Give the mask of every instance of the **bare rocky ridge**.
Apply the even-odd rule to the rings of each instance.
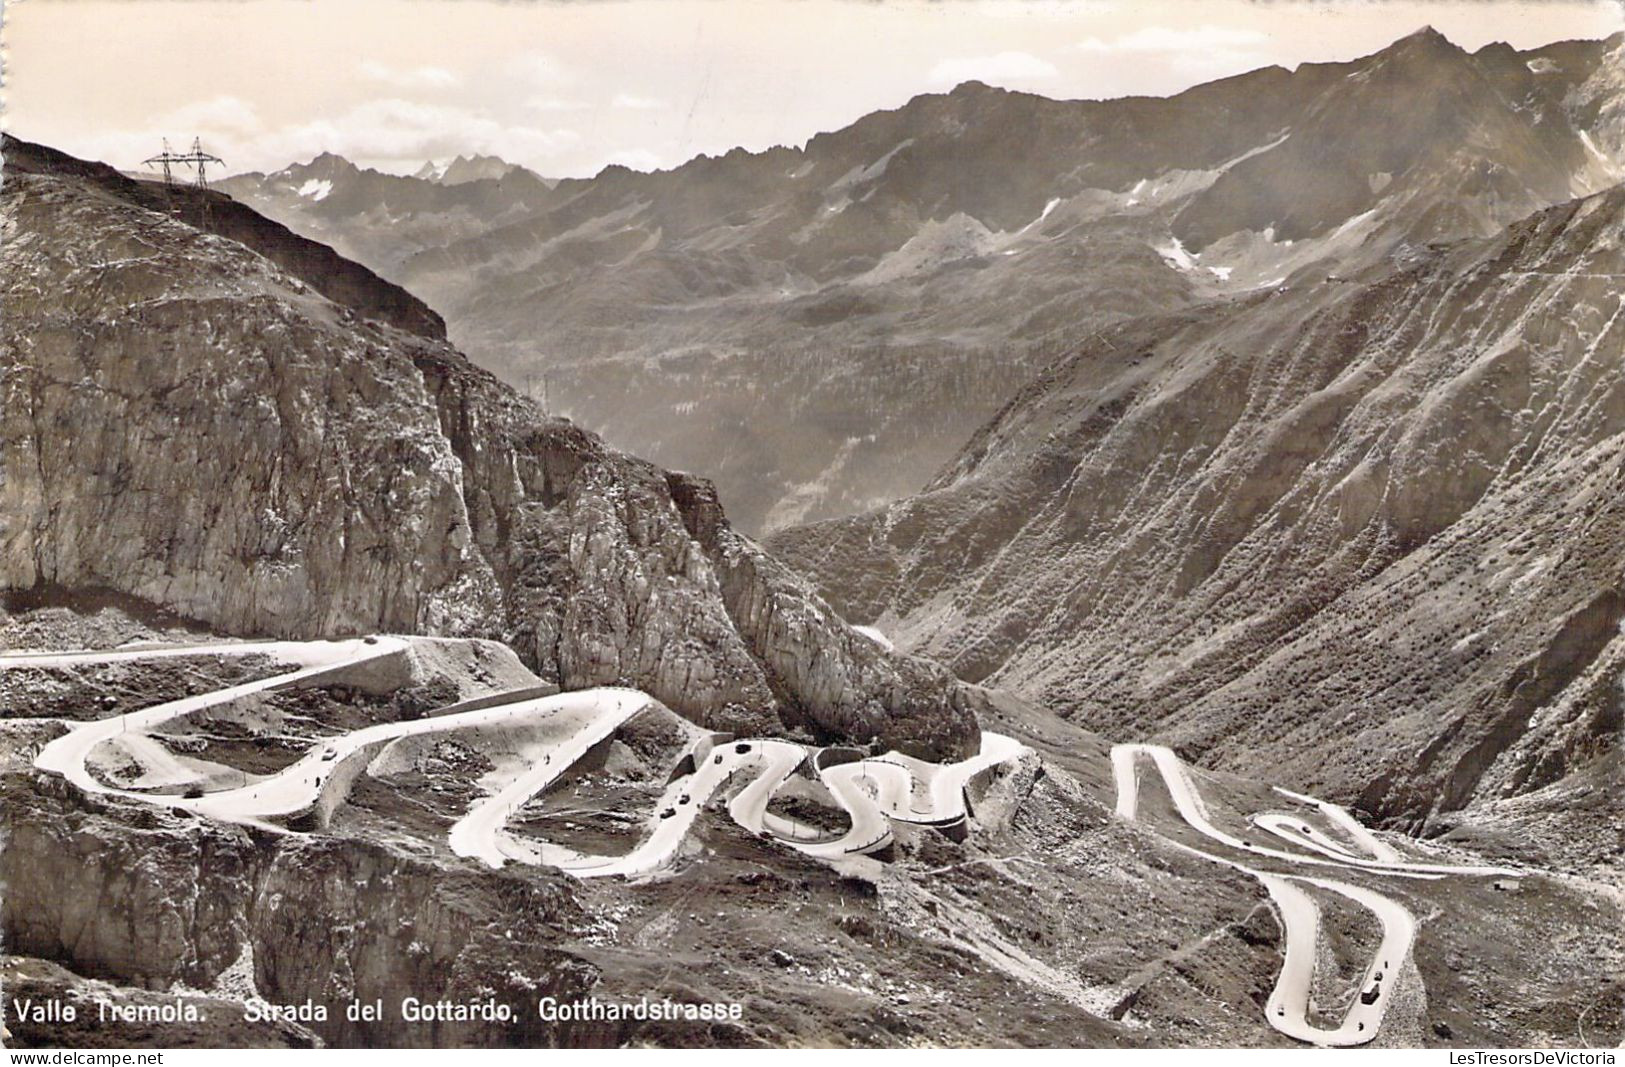
[[[498,637],[543,675],[569,688],[617,682],[648,690],[676,710],[713,726],[907,745],[922,752],[957,753],[975,738],[971,696],[940,668],[889,654],[848,628],[803,584],[729,527],[708,485],[618,453],[567,421],[548,417],[441,341],[379,320],[365,303],[337,304],[254,249],[300,240],[259,219],[253,248],[154,211],[143,186],[48,151],[8,140],[4,195],[3,466],[0,587],[120,590],[230,633],[315,637],[377,630]]]
[[[1134,322],[1082,348],[1023,389],[923,494],[867,516],[785,531],[769,541],[853,620],[876,621],[904,646],[941,658],[965,677],[1011,688],[1112,736],[1161,738],[1211,766],[1268,775],[1413,830],[1470,833],[1471,812],[1494,809],[1496,833],[1537,824],[1598,864],[1618,864],[1617,805],[1625,599],[1625,186],[1538,213],[1489,240],[1472,241],[1360,277]]]
[[[1524,52],[1495,44],[1470,54],[1428,29],[1351,62],[1266,68],[1160,99],[1061,101],[971,83],[873,114],[798,147],[699,158],[665,173],[639,174],[620,167],[553,186],[518,176],[449,187],[362,171],[332,157],[222,184],[235,197],[401,282],[446,315],[455,341],[478,362],[640,455],[715,478],[739,527],[752,533],[865,510],[919,489],[1025,380],[1104,329],[1140,315],[1357,269],[1430,242],[1488,236],[1532,211],[1601,189],[1623,177],[1618,74],[1623,40],[1566,42]]]

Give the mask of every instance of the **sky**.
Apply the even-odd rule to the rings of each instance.
[[[1399,0],[543,0],[10,0],[4,4],[3,126],[15,135],[130,169],[158,150],[164,136],[180,146],[196,136],[234,172],[277,169],[328,150],[381,170],[404,172],[463,153],[493,153],[552,177],[588,177],[613,162],[644,170],[673,167],[698,154],[796,144],[873,112],[970,79],[1059,98],[1161,95],[1264,65],[1354,59],[1428,24],[1470,51],[1499,39],[1524,49],[1559,39],[1604,37],[1625,28],[1625,0],[1414,2]]]

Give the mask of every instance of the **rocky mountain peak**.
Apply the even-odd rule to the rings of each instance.
[[[302,176],[329,177],[359,173],[360,169],[357,165],[342,155],[328,151],[323,151],[312,158],[309,162],[289,169],[292,171],[296,169]]]
[[[467,182],[500,179],[522,168],[493,155],[459,155],[436,174],[434,179],[444,185],[455,185]]]
[[[1398,49],[1409,48],[1449,49],[1460,50],[1450,39],[1430,24],[1425,24],[1416,30],[1400,38],[1390,47]]]
[[[1001,87],[992,86],[978,79],[970,79],[957,84],[947,95],[952,98],[964,98],[995,97],[1005,95],[1010,95],[1011,91]]]

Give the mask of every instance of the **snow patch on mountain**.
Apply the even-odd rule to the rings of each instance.
[[[1196,257],[1189,253],[1178,238],[1171,238],[1169,244],[1154,246],[1156,251],[1170,264],[1183,271],[1191,271],[1197,269]]]
[[[1063,200],[1059,196],[1048,200],[1041,212],[1035,219],[1024,226],[1018,233],[1024,233],[1043,222]]]

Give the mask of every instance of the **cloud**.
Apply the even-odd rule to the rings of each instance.
[[[662,99],[637,95],[629,93],[619,93],[612,99],[612,106],[617,109],[632,110],[662,110],[669,107],[668,102]]]
[[[1269,63],[1272,59],[1262,48],[1270,39],[1261,31],[1208,24],[1184,28],[1148,26],[1108,41],[1094,36],[1078,42],[1073,50],[1106,59],[1162,62],[1185,78],[1206,78],[1217,74],[1249,69]]]
[[[499,155],[512,161],[528,163],[543,161],[581,142],[581,136],[573,130],[504,123],[483,112],[463,108],[391,98],[364,102],[333,118],[324,118],[269,133],[256,148],[261,154],[287,159],[306,159],[324,150],[335,152],[353,160],[389,168],[416,165],[426,159],[446,158],[470,152]]]
[[[1268,36],[1260,31],[1209,25],[1187,28],[1145,27],[1107,42],[1095,36],[1078,42],[1075,48],[1080,51],[1097,53],[1108,52],[1146,53],[1151,52],[1208,52],[1250,48],[1267,42]]]
[[[186,105],[162,114],[139,129],[111,131],[73,143],[76,153],[120,167],[146,173],[139,162],[158,153],[167,139],[171,148],[178,151],[189,148],[194,137],[200,140],[204,151],[224,157],[229,169],[240,145],[257,140],[264,128],[260,116],[251,104],[235,96],[222,95]]]
[[[261,120],[253,105],[235,96],[223,95],[189,104],[161,116],[153,125],[172,132],[168,136],[192,135],[190,131],[226,131],[249,133],[261,129]]]
[[[398,69],[373,60],[366,60],[360,66],[360,72],[367,78],[401,89],[439,89],[455,87],[461,83],[461,79],[451,71],[439,67],[423,66],[411,69]]]
[[[934,66],[929,75],[930,81],[940,84],[956,84],[970,80],[998,83],[1045,80],[1055,77],[1060,73],[1054,65],[1027,52],[1008,51],[988,56],[943,59]]]

